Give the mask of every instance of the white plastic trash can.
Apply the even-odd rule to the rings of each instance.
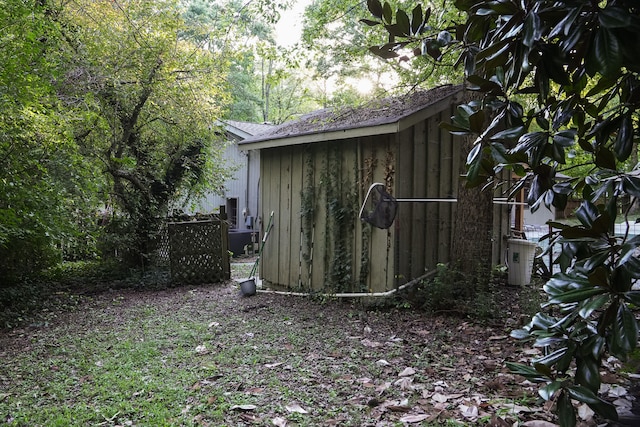
[[[523,286],[530,283],[534,262],[536,248],[538,244],[522,239],[508,239],[508,283],[515,286]]]

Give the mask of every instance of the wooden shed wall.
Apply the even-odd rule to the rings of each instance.
[[[448,109],[438,113],[398,134],[397,180],[395,197],[399,199],[455,199],[457,191],[461,158],[460,143],[448,132],[439,128],[440,121],[451,118],[452,111]],[[430,202],[417,202],[400,202],[395,224],[396,234],[397,279],[399,284],[420,276],[435,268],[438,263],[445,263],[449,261],[456,203],[444,201]]]
[[[459,140],[440,128],[439,123],[452,115],[452,109],[446,109],[398,133],[318,143],[261,149],[261,212],[263,229],[267,225],[270,213],[274,212],[274,227],[266,242],[261,258],[261,277],[267,286],[300,291],[333,292],[384,292],[434,269],[438,263],[448,263],[452,240],[456,202],[404,202],[399,204],[396,220],[390,229],[382,230],[361,222],[357,216],[367,190],[373,182],[384,182],[396,198],[430,198],[447,199],[456,197],[462,159]],[[494,209],[494,264],[501,262],[505,234],[509,227],[507,205],[497,205]]]
[[[341,292],[378,292],[393,289],[394,277],[392,243],[393,229],[371,231],[370,225],[362,224],[357,217],[361,202],[369,184],[363,184],[362,171],[366,170],[368,180],[385,180],[385,171],[393,170],[393,166],[385,168],[385,161],[392,161],[392,137],[378,136],[367,139],[366,145],[359,139],[267,149],[261,150],[262,186],[262,207],[263,227],[267,225],[270,212],[274,211],[274,227],[266,242],[261,259],[261,277],[268,285],[306,291]],[[366,158],[366,165],[361,161]]]

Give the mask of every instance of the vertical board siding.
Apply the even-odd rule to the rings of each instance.
[[[263,246],[259,264],[261,276],[268,282],[278,283],[279,260],[280,214],[279,203],[280,157],[276,151],[264,150],[261,154],[261,170],[266,173],[262,173],[262,191],[261,234],[263,239],[269,222],[271,212],[274,211],[273,222],[273,228],[271,232]]]
[[[456,197],[461,161],[461,145],[459,139],[440,129],[439,124],[454,114],[452,106],[395,134],[377,135],[337,141],[310,143],[303,145],[261,149],[261,214],[263,232],[266,227],[270,212],[274,210],[274,227],[261,256],[261,275],[267,285],[287,289],[321,292],[384,292],[434,269],[438,262],[449,262],[456,204],[449,202],[400,202],[395,223],[387,230],[378,229],[360,221],[357,214],[370,185],[375,182],[385,183],[395,197],[404,199],[419,198],[437,198],[448,199]],[[495,234],[494,257],[499,259],[503,249],[502,230],[508,230],[508,209],[503,204],[495,207]],[[333,193],[348,215],[353,216],[353,223],[341,229],[328,206],[328,191]],[[346,260],[344,274],[350,283],[340,283],[340,289],[332,289],[328,284],[336,282],[335,263]],[[342,231],[347,250],[337,249],[337,229]],[[310,207],[313,214],[311,221],[301,218],[301,212]],[[302,194],[313,195],[313,205],[304,205]],[[302,253],[312,256],[310,260],[303,258]]]
[[[426,184],[426,198],[436,198],[440,197],[438,180],[440,175],[440,153],[441,145],[439,129],[434,124],[432,120],[427,121],[427,143],[426,174],[424,177]],[[426,203],[426,222],[427,224],[425,236],[425,264],[426,268],[434,268],[439,261],[438,251],[441,236],[439,232],[439,207],[440,203]]]
[[[412,258],[412,254],[414,247],[412,243],[413,226],[414,221],[413,212],[414,202],[399,202],[397,215],[395,224],[397,233],[396,236],[396,282],[398,285],[406,282],[411,279]],[[396,192],[395,197],[400,199],[415,198],[416,196],[413,188],[414,166],[414,153],[413,126],[398,134],[397,155],[396,180]]]
[[[304,146],[295,146],[291,148],[291,178],[289,191],[291,200],[290,211],[290,251],[289,280],[287,283],[299,289],[302,287],[302,272],[303,266],[306,270],[302,257],[303,244],[302,237],[302,222],[301,213],[302,203],[301,194],[304,177]]]
[[[425,263],[425,257],[427,240],[425,239],[426,229],[426,203],[417,203],[413,205],[413,218],[411,238],[411,278],[419,277],[425,273],[428,267]],[[420,121],[413,129],[414,150],[413,157],[413,197],[420,198],[427,198],[426,187],[426,143],[427,145],[426,132],[427,127],[425,121]]]

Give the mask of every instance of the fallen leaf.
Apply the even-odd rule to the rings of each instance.
[[[377,391],[379,395],[383,394],[391,385],[391,383],[389,382],[384,382],[376,387],[376,393]]]
[[[507,422],[503,419],[494,414],[491,418],[489,423],[489,427],[511,427],[511,424]]]
[[[412,384],[413,380],[412,378],[408,377],[402,377],[394,382],[394,385],[400,387],[400,389],[405,390],[411,390],[414,388]]]
[[[478,410],[477,406],[471,405],[472,406],[463,405],[459,405],[458,409],[459,409],[463,417],[471,419],[477,418],[479,413]]]
[[[306,414],[309,412],[300,406],[301,405],[296,404],[293,404],[285,406],[285,409],[289,412],[295,413]]]
[[[398,376],[402,377],[406,377],[410,376],[415,375],[416,371],[412,368],[410,367],[408,367],[398,374]]]
[[[610,388],[608,392],[609,397],[621,397],[627,395],[627,391],[628,390],[623,387],[616,384],[610,386]]]
[[[261,423],[262,419],[258,416],[253,414],[245,413],[241,414],[239,417],[248,422],[255,424]]]
[[[509,336],[507,335],[495,335],[497,336],[492,336],[488,338],[489,341],[493,341],[502,340],[509,338]]]
[[[248,404],[245,404],[241,405],[234,405],[230,408],[231,410],[246,411],[251,411],[256,409],[258,407],[255,405]]]
[[[374,348],[375,348],[383,346],[383,344],[379,342],[370,340],[365,338],[366,339],[361,340],[361,344],[367,347]]]
[[[588,421],[592,419],[595,413],[587,404],[583,404],[578,407],[578,408],[577,412],[579,417],[584,421]]]
[[[213,327],[217,327],[221,325],[220,324],[219,322],[212,322],[211,323],[210,322],[208,326],[209,328]]]
[[[202,354],[206,354],[208,351],[205,345],[197,345],[195,349],[196,353]]]
[[[284,362],[274,362],[276,363],[265,364],[264,366],[267,368],[271,369],[284,364]]]
[[[434,393],[431,397],[432,400],[439,403],[445,403],[448,399],[448,397],[440,393]]]
[[[506,403],[502,405],[501,406],[505,408],[509,408],[510,412],[517,414],[521,412],[533,412],[535,411],[530,408],[525,406],[518,405],[516,404]]]
[[[261,394],[264,392],[264,388],[253,387],[246,390],[245,391],[246,394],[250,394],[254,395]]]
[[[399,421],[407,423],[417,423],[426,420],[430,416],[426,414],[417,414],[415,415],[408,415],[401,417]]]
[[[281,417],[277,417],[271,420],[272,424],[277,427],[286,427],[287,422],[286,419],[285,419]]]
[[[387,366],[392,365],[389,362],[383,359],[381,359],[375,362],[377,366]]]
[[[521,425],[524,427],[559,427],[558,425],[547,421],[539,420],[533,420],[525,422]]]

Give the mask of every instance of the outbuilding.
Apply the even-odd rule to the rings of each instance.
[[[360,107],[323,110],[317,111],[239,142],[240,150],[260,150],[260,215],[263,232],[271,221],[272,227],[266,238],[260,261],[260,275],[265,287],[305,292],[342,293],[383,293],[391,290],[434,269],[438,263],[449,262],[456,206],[455,200],[463,160],[460,139],[439,126],[442,121],[448,121],[465,95],[464,87],[448,85],[425,91],[415,91],[403,96],[373,101]],[[360,219],[359,214],[372,183],[381,183],[386,191],[399,201],[395,219],[389,228],[376,228]],[[499,263],[503,240],[509,229],[507,205],[496,205],[494,263]],[[365,206],[367,212],[373,206]]]

